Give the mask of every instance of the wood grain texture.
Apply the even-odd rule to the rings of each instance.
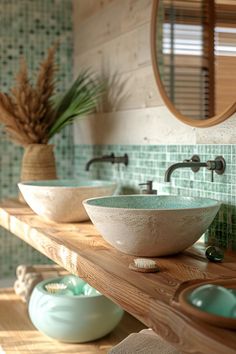
[[[202,280],[222,278],[236,278],[235,262],[236,258],[234,254],[228,254],[222,264],[209,263],[204,256],[204,246],[200,245],[189,249],[185,252],[173,257],[165,257],[156,259],[161,272],[147,274],[134,272],[128,268],[134,257],[120,253],[106,243],[98,233],[93,225],[89,222],[74,224],[58,224],[50,222],[45,222],[24,206],[20,205],[18,201],[7,201],[0,206],[0,225],[4,227],[72,273],[77,274],[152,329],[169,342],[184,353],[225,354],[231,354],[236,353],[236,339],[235,332],[208,325],[181,312],[179,308],[173,305],[173,300],[178,289],[186,283],[198,279]]]
[[[106,354],[108,350],[125,338],[128,335],[133,332],[140,331],[144,326],[138,321],[128,314],[126,313],[122,320],[116,329],[104,338],[90,343],[76,344],[61,343],[45,336],[36,330],[29,319],[27,311],[27,306],[21,302],[19,298],[12,289],[0,289],[0,352],[6,354],[53,354],[67,353],[86,354]]]

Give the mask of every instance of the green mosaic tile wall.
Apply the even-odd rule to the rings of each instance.
[[[149,180],[154,180],[154,188],[158,189],[159,194],[168,193],[185,196],[195,196],[208,197],[222,201],[222,206],[212,225],[205,236],[209,243],[228,248],[236,249],[236,145],[156,145],[141,146],[137,145],[118,145],[98,146],[83,145],[75,147],[75,175],[85,177],[89,175],[94,178],[109,179],[116,180],[120,185],[120,193],[139,193],[140,191],[138,184]],[[214,183],[211,182],[211,173],[206,169],[202,168],[197,174],[188,169],[181,169],[177,170],[173,173],[171,183],[164,183],[164,175],[167,168],[170,164],[190,158],[194,154],[199,154],[201,161],[206,161],[220,155],[224,156],[227,164],[227,167],[224,175],[214,175]],[[84,167],[87,161],[92,157],[112,153],[111,151],[118,155],[129,154],[129,163],[128,167],[121,165],[113,165],[109,163],[94,164],[89,172],[84,172]]]
[[[57,54],[57,61],[59,69],[58,74],[58,91],[62,91],[71,84],[72,76],[72,0],[0,0],[0,81],[1,91],[7,91],[13,84],[15,75],[19,67],[19,59],[21,55],[25,55],[29,69],[31,73],[38,68],[39,63],[46,54],[47,50],[55,41],[59,39],[60,45]],[[37,263],[48,262],[48,260],[23,242],[1,229],[0,232],[0,278],[6,276],[12,275],[15,271],[15,267],[20,263]],[[19,180],[21,159],[23,150],[17,146],[8,141],[1,129],[0,131],[0,198],[15,196],[17,193],[17,187],[16,185]],[[65,130],[62,134],[54,139],[57,164],[59,177],[64,178],[73,176],[73,144],[72,131],[70,128]]]

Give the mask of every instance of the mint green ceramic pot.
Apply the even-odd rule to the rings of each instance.
[[[117,325],[121,319],[123,314],[123,310],[106,297],[100,294],[89,296],[82,295],[78,296],[57,294],[50,294],[45,288],[46,284],[51,283],[60,282],[61,278],[48,279],[37,284],[32,293],[29,304],[29,315],[32,322],[37,329],[44,334],[54,339],[65,342],[78,343],[86,342],[94,340],[104,336],[113,330]]]

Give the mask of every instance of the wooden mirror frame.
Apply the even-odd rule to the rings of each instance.
[[[157,38],[156,33],[156,22],[158,10],[159,0],[153,0],[152,8],[151,21],[151,57],[152,65],[156,82],[161,96],[164,102],[173,115],[182,122],[191,126],[201,128],[213,126],[218,124],[224,121],[231,116],[236,112],[236,101],[232,104],[227,107],[223,112],[210,118],[206,119],[202,119],[196,120],[192,118],[188,118],[179,112],[169,98],[166,93],[165,88],[161,80],[157,59],[158,55],[158,51],[156,47],[156,42]]]

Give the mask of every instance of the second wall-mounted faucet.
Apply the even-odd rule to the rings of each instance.
[[[205,167],[206,168],[212,172],[211,176],[211,180],[213,183],[213,172],[214,172],[218,174],[223,174],[225,170],[226,166],[226,164],[225,160],[222,156],[218,156],[213,160],[209,160],[205,162],[200,162],[200,159],[198,155],[193,155],[191,159],[188,160],[184,160],[183,162],[173,164],[166,170],[165,177],[165,182],[170,182],[172,173],[177,169],[182,168],[191,168],[193,172],[198,172],[201,167]]]
[[[88,171],[89,171],[90,166],[94,163],[101,162],[109,162],[113,164],[116,163],[123,163],[126,167],[128,164],[128,156],[129,155],[125,154],[122,156],[115,156],[114,152],[109,155],[105,155],[100,157],[97,157],[93,158],[86,163],[85,170]]]

